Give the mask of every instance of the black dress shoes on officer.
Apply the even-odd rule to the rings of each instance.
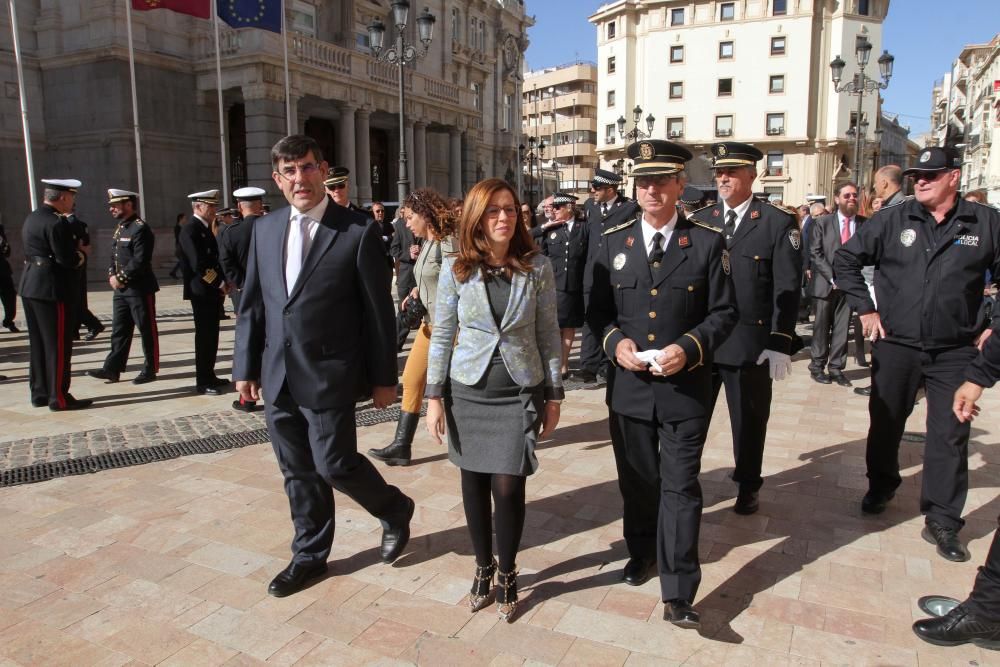
[[[863,357],[857,357],[854,362],[860,367],[866,368],[871,366],[869,361]]]
[[[924,540],[937,546],[936,552],[947,560],[955,562],[964,562],[969,560],[970,556],[967,550],[958,539],[957,530],[944,526],[933,520],[928,520],[921,534]]]
[[[14,333],[19,333],[20,331],[13,321],[7,321],[3,323],[3,327],[5,327],[9,332]]]
[[[145,371],[141,371],[132,381],[133,384],[138,385],[145,384],[156,380],[156,375],[157,374]]]
[[[830,384],[833,382],[828,375],[821,371],[811,371],[811,378],[816,382],[822,384]]]
[[[70,395],[67,394],[66,399],[63,406],[61,406],[50,404],[48,408],[52,411],[69,411],[83,409],[88,407],[93,404],[93,399],[76,399]]]
[[[842,373],[830,373],[829,378],[831,380],[840,386],[845,387],[849,387],[853,386],[850,380]]]
[[[48,404],[48,400],[45,398],[33,398],[31,402],[33,407],[39,408],[42,407],[46,407]]]
[[[230,384],[229,379],[216,377],[207,384],[210,386],[217,387],[221,387]]]
[[[87,375],[94,378],[105,380],[109,383],[115,383],[119,381],[120,375],[118,372],[113,372],[100,368],[102,369],[88,370]]]
[[[223,393],[218,386],[208,385],[196,385],[196,393],[204,395],[220,395]]]
[[[664,610],[663,619],[678,627],[686,629],[696,629],[700,627],[700,617],[698,613],[688,601],[679,599],[675,599],[664,602]]]
[[[879,493],[872,491],[868,491],[862,499],[861,508],[863,513],[868,514],[880,514],[885,511],[888,503],[894,496],[894,492],[887,493]]]
[[[86,341],[93,341],[98,335],[104,331],[106,327],[102,324],[98,324],[98,326],[94,328],[89,330],[88,333],[82,338]]]
[[[759,492],[750,490],[740,490],[737,497],[734,507],[734,512],[741,515],[751,515],[757,512],[759,508]]]
[[[651,560],[636,558],[630,558],[626,564],[623,571],[623,579],[626,584],[633,586],[639,586],[645,583],[649,579],[653,561]]]
[[[914,633],[920,638],[929,643],[940,646],[956,646],[971,642],[981,648],[1000,649],[1000,622],[987,620],[977,616],[960,605],[944,616],[924,619],[915,622],[912,627]]]
[[[272,580],[268,587],[268,594],[275,597],[285,597],[299,592],[307,587],[310,583],[326,574],[327,566],[326,562],[310,564],[297,563],[293,561]]]
[[[870,397],[871,393],[871,387],[870,385],[867,387],[858,387],[853,390],[855,394],[867,397]]]
[[[410,536],[410,522],[415,510],[415,503],[411,498],[406,497],[407,508],[405,521],[402,525],[396,526],[391,525],[383,530],[380,548],[380,555],[384,563],[391,564],[401,555],[407,544]]]

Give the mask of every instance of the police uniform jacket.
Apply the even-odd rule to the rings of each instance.
[[[801,237],[795,217],[769,204],[753,199],[728,244],[733,284],[739,316],[736,328],[714,354],[715,363],[738,366],[755,364],[764,349],[790,354],[798,314],[802,269]],[[725,206],[721,203],[693,212],[690,218],[721,229]]]
[[[260,216],[250,215],[243,218],[234,220],[231,224],[224,228],[218,237],[219,253],[219,258],[226,280],[234,284],[237,288],[242,289],[245,280],[246,268],[252,232],[256,220]]]
[[[970,345],[986,325],[984,312],[981,308],[985,271],[1000,276],[1000,213],[991,207],[963,200],[960,195],[939,229],[933,216],[914,198],[897,205],[881,209],[835,254],[835,267],[838,287],[846,293],[851,304],[862,315],[876,310],[861,273],[862,266],[873,264],[880,270],[875,285],[878,312],[888,341],[929,349]]]
[[[538,241],[544,255],[549,257],[553,270],[556,290],[564,292],[583,292],[584,274],[586,265],[589,240],[588,225],[580,220],[575,220],[571,231],[566,224],[548,229]]]
[[[667,245],[661,266],[654,275],[648,261],[639,217],[606,231],[594,263],[588,323],[601,338],[604,351],[615,364],[611,407],[616,413],[639,419],[652,420],[655,414],[660,421],[677,421],[707,415],[710,402],[712,353],[730,333],[737,320],[736,304],[722,234],[688,220],[681,213]],[[651,373],[626,371],[617,365],[615,354],[618,343],[625,338],[632,339],[640,350],[664,348],[671,344],[678,344],[687,354],[686,368],[667,377],[654,377]]]
[[[29,214],[22,227],[22,240],[25,257],[25,267],[20,280],[19,292],[22,297],[50,301],[67,301],[73,298],[78,286],[77,273],[84,264],[86,255],[78,249],[72,227],[49,205],[45,204]]]
[[[219,259],[218,245],[215,237],[208,226],[196,216],[192,216],[191,222],[183,227],[179,236],[180,256],[184,279],[183,299],[189,300],[193,297],[198,298],[218,297],[224,278]]]
[[[155,238],[149,226],[136,215],[129,219],[118,223],[113,236],[109,276],[115,276],[122,285],[117,291],[125,296],[141,296],[158,291],[159,287],[152,268]]]
[[[965,380],[986,388],[992,387],[1000,378],[1000,338],[991,336],[986,342],[981,352],[965,370]]]
[[[12,269],[8,259],[11,253],[11,247],[7,238],[5,230],[1,222],[0,225],[0,275],[5,276],[12,276]]]
[[[636,202],[620,194],[610,203],[607,216],[602,214],[601,205],[590,199],[585,206],[588,230],[588,264],[584,280],[584,293],[589,293],[592,280],[592,266],[603,239],[603,232],[626,222],[639,213],[639,208]]]

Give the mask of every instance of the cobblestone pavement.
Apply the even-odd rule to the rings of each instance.
[[[418,502],[408,552],[393,566],[382,565],[375,553],[381,527],[350,500],[338,494],[337,533],[328,577],[302,593],[280,600],[266,596],[266,582],[287,563],[291,529],[282,481],[268,443],[0,489],[0,665],[422,664],[427,665],[678,665],[765,664],[1000,665],[998,654],[973,647],[941,648],[921,643],[910,632],[918,597],[933,592],[964,598],[985,555],[999,514],[998,393],[988,393],[970,445],[971,485],[963,534],[973,558],[963,565],[942,561],[920,537],[919,492],[923,404],[916,406],[901,449],[904,483],[885,515],[864,518],[857,507],[864,484],[865,400],[840,387],[814,384],[799,359],[789,380],[775,387],[760,513],[746,518],[733,514],[731,434],[723,400],[714,418],[702,465],[705,511],[700,547],[705,576],[696,603],[702,612],[702,632],[681,631],[663,622],[656,581],[632,589],[619,581],[626,556],[621,538],[620,503],[601,390],[573,390],[567,397],[559,430],[539,448],[540,469],[528,482],[528,516],[519,562],[522,604],[514,624],[499,623],[491,608],[470,615],[465,602],[474,566],[464,522],[457,471],[425,433],[417,433],[413,467],[378,469]],[[228,410],[233,394],[210,398],[192,393],[191,321],[173,285],[159,293],[164,370],[159,381],[138,388],[126,382],[139,370],[134,362],[119,384],[110,386],[80,374],[99,365],[108,349],[108,333],[80,346],[74,362],[73,394],[97,400],[92,410],[58,414],[30,407],[25,384],[26,336],[0,333],[0,410],[0,465],[8,467],[41,458],[92,453],[100,434],[109,449],[260,429],[260,417]],[[386,422],[359,429],[359,448],[382,446],[391,439],[395,425]],[[227,376],[232,341],[232,320],[224,327],[218,371]],[[98,288],[90,294],[93,312],[109,313],[110,296]],[[864,387],[867,371],[850,368],[847,375]]]

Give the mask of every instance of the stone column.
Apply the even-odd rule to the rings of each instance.
[[[362,206],[370,203],[372,199],[370,147],[370,111],[366,109],[357,109],[355,116],[356,148],[356,162],[357,170],[351,173],[357,175],[354,180],[355,188],[354,200]]]
[[[254,186],[267,186],[271,181],[272,169],[270,155],[271,147],[286,134],[285,104],[283,99],[273,99],[269,97],[247,98],[247,89],[244,89],[246,122],[247,184]]]
[[[413,152],[412,159],[414,179],[414,187],[427,187],[426,168],[426,124],[422,122],[416,122],[414,125],[413,140]]]
[[[449,131],[450,138],[449,181],[449,195],[453,197],[462,197],[462,168],[463,164],[462,155],[462,139],[463,131],[457,127],[451,127]]]
[[[345,104],[340,106],[340,119],[338,125],[338,140],[336,160],[336,164],[347,167],[351,172],[351,181],[356,182],[356,175],[357,170],[355,146],[355,128],[356,122],[355,117],[356,107]]]

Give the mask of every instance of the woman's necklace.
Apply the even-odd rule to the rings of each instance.
[[[503,276],[505,272],[506,267],[505,265],[499,266],[493,266],[484,263],[483,266],[485,274],[489,277],[495,278]]]

